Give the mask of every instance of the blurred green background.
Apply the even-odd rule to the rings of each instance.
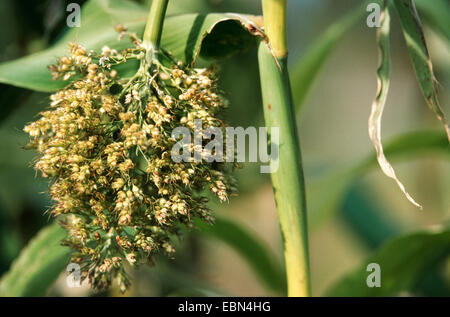
[[[450,214],[450,171],[448,147],[443,151],[410,151],[393,161],[397,173],[409,191],[425,208],[421,213],[406,200],[392,180],[384,176],[375,165],[361,173],[351,174],[352,169],[374,153],[367,131],[367,122],[371,104],[376,92],[377,49],[374,30],[366,26],[364,17],[351,28],[333,48],[305,99],[297,118],[301,138],[310,216],[310,246],[313,295],[324,295],[342,276],[360,266],[372,252],[389,239],[448,222]],[[0,276],[6,271],[28,241],[51,220],[45,212],[51,203],[46,192],[46,184],[30,166],[35,153],[21,149],[28,141],[21,128],[47,106],[49,95],[0,84]],[[176,260],[159,259],[155,268],[142,268],[134,272],[134,285],[126,295],[142,296],[195,295],[269,296],[281,294],[267,289],[243,256],[228,244],[197,231],[185,234],[179,245]],[[67,31],[65,7],[72,1],[83,5],[84,1],[42,0],[1,0],[0,5],[0,63],[45,49]],[[383,138],[385,142],[411,131],[441,131],[441,125],[427,107],[419,89],[397,18],[393,20],[392,37],[393,77],[383,122]],[[282,262],[282,245],[270,181],[267,175],[260,174],[258,164],[247,164],[238,174],[240,195],[226,204],[211,204],[217,214],[241,225],[261,241],[273,255],[275,263]],[[231,126],[264,126],[256,53],[255,48],[221,61],[221,86],[231,103],[226,115]],[[291,65],[293,70],[311,46],[330,25],[359,6],[360,0],[289,0],[288,31]],[[449,113],[450,89],[450,43],[443,34],[428,26],[428,16],[424,14],[425,32],[437,77],[441,84],[440,99],[445,111]],[[171,0],[169,14],[192,12],[236,12],[260,15],[260,0]],[[421,275],[409,294],[450,296],[450,262],[448,258]],[[93,295],[88,287],[68,288],[63,274],[47,293],[58,296]],[[101,295],[120,295],[115,288]],[[148,7],[150,1],[137,1]],[[293,91],[300,89],[293,81]]]

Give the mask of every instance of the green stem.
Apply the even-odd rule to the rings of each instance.
[[[287,0],[262,0],[264,20],[265,32],[269,39],[273,52],[276,57],[283,57],[287,55],[287,48],[286,25],[286,10]]]
[[[151,65],[151,59],[156,58],[159,50],[162,32],[165,15],[167,9],[168,1],[170,0],[153,0],[148,17],[143,37],[143,44],[147,51],[147,60]]]
[[[294,112],[293,102],[287,66],[287,49],[285,37],[286,33],[285,27],[286,0],[263,0],[263,11],[265,19],[265,30],[269,39],[270,47],[264,42],[260,42],[258,54],[265,121],[268,129],[279,128],[279,149],[278,154],[279,164],[278,168],[271,176],[278,213],[284,244],[284,251],[288,288],[288,296],[310,296],[311,292],[309,265],[308,241],[305,190],[300,146]],[[278,16],[273,12],[277,12]]]

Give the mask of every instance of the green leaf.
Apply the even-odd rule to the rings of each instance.
[[[345,195],[351,185],[370,170],[377,166],[377,159],[375,154],[372,154],[357,164],[353,164],[350,168],[337,168],[338,172],[332,173],[323,173],[323,175],[311,180],[307,190],[307,199],[309,202],[309,211],[308,220],[311,227],[318,226],[336,212],[340,206]],[[445,134],[434,131],[415,131],[397,137],[389,141],[384,148],[385,155],[391,160],[408,159],[424,153],[428,155],[432,153],[438,154],[445,159],[450,159],[450,150],[447,139]]]
[[[439,103],[437,91],[437,81],[434,74],[432,64],[426,43],[421,22],[413,1],[411,0],[393,0],[393,4],[397,10],[399,16],[407,46],[412,60],[413,66],[423,94],[427,103],[437,117],[444,125],[449,140],[450,142],[450,129]]]
[[[434,30],[443,35],[446,39],[450,41],[450,3],[446,0],[432,0],[434,1],[426,0],[415,0],[416,5],[420,13],[421,13],[425,16],[426,20]]]
[[[225,243],[241,255],[243,259],[247,262],[254,272],[267,287],[273,291],[284,294],[286,289],[286,284],[285,275],[280,265],[276,262],[277,257],[269,252],[266,246],[243,227],[233,222],[222,217],[216,217],[215,224],[212,226],[200,221],[196,221],[196,225],[200,230],[200,232],[213,237]]]
[[[354,9],[329,26],[307,49],[305,53],[301,54],[290,69],[290,77],[293,90],[294,103],[296,107],[296,111],[299,112],[315,79],[319,73],[327,58],[346,33],[366,16],[365,6],[359,6]]]
[[[333,286],[327,295],[332,296],[392,296],[397,295],[402,292],[411,290],[417,283],[423,275],[449,256],[450,252],[450,228],[440,230],[425,231],[411,234],[392,240],[384,245],[363,263],[360,267]],[[376,263],[380,265],[381,273],[381,287],[377,287],[369,288],[365,282],[371,272],[366,271],[368,263]]]
[[[124,25],[132,32],[142,34],[148,10],[130,1],[118,0],[90,0],[82,7],[81,28],[72,28],[53,46],[43,51],[12,61],[0,64],[0,82],[16,86],[39,91],[51,92],[63,87],[68,83],[61,80],[53,81],[47,66],[56,62],[57,57],[66,55],[68,51],[67,42],[76,42],[84,46],[89,50],[99,50],[104,45],[120,50],[132,45],[128,40],[119,41],[114,26],[120,23]],[[165,21],[161,44],[163,48],[185,63],[193,64],[201,53],[203,57],[213,59],[225,57],[256,44],[256,38],[253,34],[257,34],[257,27],[252,21],[255,17],[246,15],[213,13],[209,14],[198,14],[194,13],[167,17]],[[137,68],[135,63],[129,63],[119,69],[119,74],[128,75]],[[252,34],[247,30],[252,29]]]
[[[66,233],[64,229],[55,222],[40,231],[21,252],[19,256],[13,263],[9,271],[4,275],[0,281],[0,296],[12,296],[16,297],[23,296],[40,296],[44,295],[48,287],[52,285],[68,263],[70,256],[70,249],[61,245],[61,240],[65,237]]]

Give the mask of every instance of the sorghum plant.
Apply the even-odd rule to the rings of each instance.
[[[122,293],[130,286],[129,268],[143,263],[152,264],[158,252],[173,258],[176,240],[185,228],[192,228],[195,222],[201,231],[225,242],[241,255],[272,294],[309,297],[312,293],[309,254],[308,232],[326,217],[339,209],[350,186],[360,184],[359,180],[367,170],[378,162],[385,174],[393,179],[413,205],[420,206],[406,191],[388,160],[396,156],[408,156],[426,150],[439,150],[448,158],[449,127],[439,103],[437,82],[416,5],[431,23],[432,29],[448,38],[447,24],[450,8],[445,1],[411,0],[367,0],[326,29],[293,66],[288,66],[287,26],[286,22],[287,0],[261,0],[263,17],[231,13],[185,13],[164,18],[168,0],[153,0],[148,18],[142,6],[126,0],[88,0],[84,6],[83,20],[79,30],[68,30],[59,41],[44,51],[12,61],[0,64],[0,82],[43,92],[52,92],[49,108],[41,113],[39,119],[24,127],[30,138],[28,148],[36,149],[38,156],[33,165],[40,174],[49,180],[53,203],[48,212],[58,221],[41,231],[23,250],[0,281],[0,296],[42,296],[64,269],[70,272],[69,260],[79,264],[83,279],[87,280],[97,289],[106,289],[116,280]],[[258,44],[258,62],[265,127],[279,129],[277,168],[270,174],[282,237],[284,263],[257,238],[237,224],[218,215],[216,221],[207,205],[208,190],[224,202],[237,190],[230,173],[237,165],[210,161],[209,143],[183,144],[183,162],[173,159],[172,151],[178,143],[174,130],[182,126],[195,135],[201,121],[202,140],[211,138],[207,128],[223,129],[227,126],[220,116],[227,103],[218,87],[216,67],[194,68],[196,61],[209,65],[206,59],[224,57]],[[311,85],[326,57],[349,29],[359,23],[370,28],[369,18],[374,18],[380,59],[377,74],[377,87],[369,121],[369,136],[377,151],[352,168],[327,175],[325,180],[310,178],[305,186],[301,151],[296,119]],[[421,278],[433,275],[438,281],[443,278],[439,269],[428,270],[449,258],[450,227],[442,225],[440,230],[426,230],[398,237],[387,243],[324,294],[335,296],[389,296],[418,291]],[[397,13],[418,82],[426,102],[443,123],[447,134],[437,131],[417,131],[403,135],[384,148],[381,139],[381,118],[388,96],[390,82],[392,10]],[[391,221],[362,195],[356,197],[357,212],[344,216],[363,241],[374,246],[402,231],[391,227]],[[2,231],[0,237],[2,255],[4,241],[13,236]],[[379,280],[380,267],[384,283],[369,283],[370,275]],[[8,104],[3,105],[0,120],[4,117],[4,108],[15,106],[8,97]],[[55,56],[63,56],[69,42],[69,55],[55,60]],[[174,266],[169,273],[182,273]],[[340,68],[339,78],[348,74]],[[162,277],[161,290],[168,283]],[[377,230],[366,231],[375,223]],[[160,48],[163,23],[165,32]],[[191,264],[183,262],[183,269]]]

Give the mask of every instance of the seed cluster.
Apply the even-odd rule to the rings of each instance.
[[[50,193],[54,202],[51,212],[69,232],[64,244],[74,249],[72,261],[80,264],[83,279],[87,278],[95,289],[105,289],[116,278],[121,290],[125,291],[131,283],[124,265],[151,264],[153,255],[161,251],[171,256],[174,252],[172,241],[178,235],[182,226],[193,227],[193,218],[198,217],[209,223],[214,222],[207,204],[208,199],[200,193],[206,187],[223,201],[235,192],[234,181],[228,172],[233,168],[229,163],[187,162],[174,163],[169,152],[177,141],[171,137],[172,129],[182,126],[193,130],[195,119],[201,119],[205,128],[214,126],[223,129],[225,124],[216,116],[228,103],[219,93],[214,69],[196,69],[183,65],[165,52],[165,64],[155,60],[150,63],[146,60],[146,52],[138,38],[120,27],[121,35],[129,35],[135,46],[119,53],[105,46],[100,54],[89,52],[82,46],[70,42],[70,55],[59,59],[58,63],[49,67],[54,79],[72,80],[65,88],[51,95],[50,108],[41,113],[41,118],[23,128],[30,136],[30,144],[39,154],[34,166],[43,176],[51,179]],[[121,79],[114,67],[132,59],[140,60],[140,69],[131,79]]]

